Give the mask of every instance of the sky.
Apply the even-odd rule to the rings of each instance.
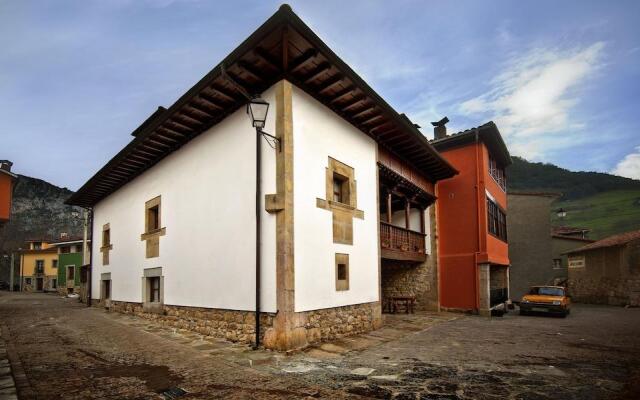
[[[640,1],[344,1],[317,1],[289,1],[294,11],[346,62],[388,102],[423,127],[422,133],[433,138],[430,122],[449,116],[448,132],[460,131],[494,120],[513,155],[574,170],[608,172],[640,180],[640,42]],[[14,161],[13,171],[76,190],[133,138],[129,134],[160,105],[167,108],[278,9],[280,1],[124,0],[0,1],[0,158]]]

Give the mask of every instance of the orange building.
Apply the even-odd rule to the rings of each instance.
[[[12,162],[5,160],[0,160],[0,227],[9,220],[11,208],[13,187],[14,182],[17,176],[11,172]]]
[[[511,157],[496,125],[492,122],[452,135],[446,135],[446,119],[435,124],[435,138],[431,143],[460,173],[452,178],[437,182],[438,259],[439,289],[441,308],[471,311],[487,316],[493,307],[503,307],[509,295],[509,262],[506,224],[507,204],[505,168],[511,164]]]

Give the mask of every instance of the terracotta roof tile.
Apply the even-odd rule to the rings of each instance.
[[[640,230],[635,230],[637,231],[633,231],[615,235],[606,238],[584,246],[567,253],[574,253],[608,247],[623,245],[631,241],[636,240],[640,240]]]

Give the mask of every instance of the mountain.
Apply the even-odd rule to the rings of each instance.
[[[15,185],[11,215],[11,219],[0,232],[0,251],[14,250],[23,246],[25,239],[58,239],[61,232],[65,232],[72,236],[80,236],[83,232],[82,208],[78,207],[65,205],[64,202],[73,192],[65,188],[58,187],[40,179],[18,175]],[[73,211],[78,212],[78,217],[74,217]]]
[[[562,193],[562,200],[578,199],[608,191],[617,190],[640,190],[640,181],[604,173],[590,172],[573,172],[551,164],[529,162],[521,157],[513,157],[513,164],[507,168],[508,178],[508,189],[514,191],[546,191]]]
[[[550,164],[529,162],[521,157],[513,157],[513,164],[507,169],[508,179],[508,191],[532,191],[555,192],[563,194],[554,204],[551,213],[552,224],[583,227],[591,230],[589,237],[593,239],[598,239],[618,233],[640,229],[640,181],[604,173],[588,172],[573,172]],[[567,212],[566,217],[560,219],[557,215],[556,210],[561,208]]]

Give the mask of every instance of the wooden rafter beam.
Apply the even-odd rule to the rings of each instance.
[[[331,65],[327,62],[323,62],[312,72],[307,77],[303,78],[305,84],[309,84],[316,80],[317,79],[329,70],[331,69]]]
[[[265,81],[266,78],[260,73],[260,71],[252,65],[244,60],[240,60],[237,65],[242,68],[245,72],[252,76],[257,80],[261,81]]]
[[[352,94],[356,89],[354,86],[350,86],[336,94],[330,101],[330,103],[335,103],[340,101],[346,97]]]
[[[340,74],[338,74],[338,75],[322,83],[322,87],[319,91],[320,94],[322,94],[340,83],[344,80],[344,77]]]
[[[281,69],[277,62],[273,60],[273,58],[264,48],[260,47],[256,47],[253,52],[257,58],[258,58],[268,65],[273,69],[277,71],[280,71]]]
[[[365,95],[360,95],[355,97],[343,106],[341,109],[342,112],[345,112],[349,110],[354,107],[362,101],[366,99]]]
[[[306,51],[301,55],[290,63],[290,73],[294,73],[305,66],[316,58],[319,52],[315,49],[310,49]]]
[[[230,102],[234,102],[234,104],[237,100],[237,98],[231,93],[219,86],[210,85],[207,89],[215,93],[224,98]]]
[[[374,105],[367,107],[361,111],[351,116],[351,117],[356,119],[367,114],[376,109],[376,106]]]
[[[217,99],[204,93],[199,93],[198,95],[198,99],[205,103],[209,106],[219,110],[223,110],[225,108],[217,102]]]

